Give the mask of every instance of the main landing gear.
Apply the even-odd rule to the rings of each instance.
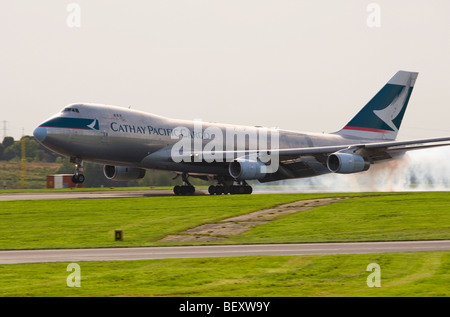
[[[173,191],[175,195],[193,195],[195,192],[195,187],[191,184],[189,183],[188,179],[188,175],[187,173],[183,173],[182,175],[183,185],[178,185],[174,186]]]
[[[214,185],[209,186],[208,191],[210,195],[233,194],[251,194],[252,192],[252,187],[249,185],[244,181],[243,181],[236,185],[230,184],[232,185],[223,184],[214,186]]]
[[[236,182],[239,184],[235,185],[233,184],[233,180],[227,179],[217,179],[219,185],[213,185],[209,186],[208,191],[209,195],[236,194],[252,194],[252,187],[244,181]],[[183,181],[183,185],[178,185],[174,186],[173,191],[175,195],[193,195],[195,192],[195,187],[189,183],[188,178],[189,175],[186,173],[181,174]],[[180,174],[179,174],[175,177],[178,177]]]
[[[71,158],[70,162],[75,163],[75,167],[74,174],[72,177],[72,182],[76,184],[80,184],[84,182],[85,181],[85,177],[83,174],[84,171],[83,164],[82,160],[77,158]]]

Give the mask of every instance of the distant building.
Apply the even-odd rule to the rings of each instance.
[[[72,181],[72,174],[56,174],[54,175],[47,175],[47,188],[79,188],[83,187],[82,184],[77,184]]]

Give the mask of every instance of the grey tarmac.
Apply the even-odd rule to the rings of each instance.
[[[49,192],[27,193],[0,193],[0,201],[27,200],[65,199],[97,199],[120,198],[148,197],[167,196],[176,196],[172,189],[168,190],[163,189],[159,190],[160,189],[154,190],[151,189],[147,190],[141,190],[95,191],[81,191],[59,192]],[[281,192],[277,190],[256,189],[252,194],[262,194],[285,193],[298,193],[298,191],[292,190],[284,190]],[[207,190],[197,190],[195,192],[195,196],[210,196]]]
[[[174,196],[173,191],[171,190],[141,190],[129,191],[82,191],[60,192],[50,192],[28,193],[0,193],[0,201],[27,200],[35,200],[58,199],[96,199],[119,198],[145,197],[156,196]]]
[[[226,257],[241,256],[299,255],[344,254],[384,253],[399,252],[436,251],[450,251],[450,240],[434,240],[432,241],[413,241],[377,242],[330,243],[284,244],[237,245],[193,246],[169,247],[110,248],[74,249],[32,250],[22,250],[0,251],[0,264],[31,263],[58,262],[101,261],[124,260],[135,260],[181,258]]]

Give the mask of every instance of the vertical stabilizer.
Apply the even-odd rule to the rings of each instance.
[[[418,74],[417,72],[398,71],[388,82],[364,107],[343,129],[335,133],[339,135],[366,139],[395,140],[397,135],[410,97]]]

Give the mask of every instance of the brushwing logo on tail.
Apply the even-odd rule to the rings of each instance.
[[[373,110],[374,114],[390,127],[393,131],[398,132],[398,128],[393,122],[401,112],[403,108],[406,104],[406,100],[408,96],[408,93],[411,82],[411,77],[403,88],[400,93],[389,105],[389,106],[381,110]]]

